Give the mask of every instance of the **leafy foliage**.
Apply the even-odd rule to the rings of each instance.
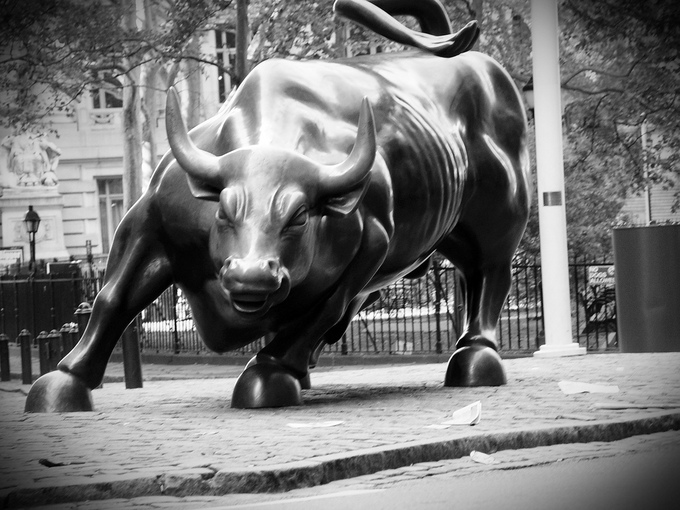
[[[144,4],[147,16],[157,14],[160,21],[152,26],[139,26],[135,16],[137,3],[131,0],[0,0],[0,18],[3,29],[0,34],[0,109],[4,125],[21,131],[46,120],[55,112],[68,112],[74,100],[78,99],[88,87],[102,87],[107,79],[121,77],[145,64],[164,61],[177,61],[191,56],[186,53],[188,43],[199,27],[203,27],[215,13],[229,5],[232,0],[146,0]]]
[[[678,167],[680,152],[680,54],[680,9],[674,0],[655,0],[644,2],[626,0],[590,2],[578,0],[567,0],[561,5],[562,51],[562,86],[568,95],[564,117],[566,132],[565,160],[567,180],[568,217],[571,249],[577,254],[609,256],[610,252],[609,230],[626,195],[639,190],[647,184],[656,183],[672,187],[680,176]],[[676,193],[676,208],[680,197]]]

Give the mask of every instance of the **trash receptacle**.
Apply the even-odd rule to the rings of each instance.
[[[661,352],[680,351],[680,224],[617,228],[613,230],[613,242],[615,265],[618,340],[621,352]]]

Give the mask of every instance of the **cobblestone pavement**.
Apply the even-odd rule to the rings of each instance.
[[[351,483],[365,483],[358,477],[419,464],[429,470],[446,469],[448,459],[466,457],[472,449],[502,457],[505,450],[568,443],[591,443],[621,439],[632,435],[680,429],[680,353],[655,354],[591,354],[579,357],[504,360],[509,384],[494,388],[443,388],[444,364],[408,365],[335,369],[312,374],[313,389],[304,392],[302,407],[241,411],[228,407],[235,378],[164,380],[147,381],[142,389],[126,390],[123,383],[108,383],[94,392],[95,413],[23,414],[26,387],[15,381],[0,383],[0,452],[0,496],[9,507],[108,499],[110,505],[129,497],[142,506],[146,497],[154,504],[182,496],[183,505],[227,493],[287,490],[355,477]],[[440,428],[454,410],[478,400],[482,403],[481,421],[477,425]],[[563,380],[618,386],[618,393],[565,394],[557,384]],[[198,378],[216,368],[191,367]],[[145,377],[153,378],[154,367],[144,366]]]

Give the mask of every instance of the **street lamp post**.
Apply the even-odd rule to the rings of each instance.
[[[33,211],[33,206],[29,204],[28,210],[23,221],[29,236],[30,254],[29,270],[34,272],[36,263],[35,252],[35,237],[39,227],[41,219],[37,212]]]

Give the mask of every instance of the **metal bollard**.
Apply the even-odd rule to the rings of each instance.
[[[32,371],[31,348],[32,341],[30,332],[25,329],[18,334],[17,341],[20,345],[21,355],[21,362],[22,384],[32,384]]]
[[[62,358],[71,351],[73,347],[72,338],[70,333],[71,329],[70,324],[64,324],[61,328],[59,332],[61,337],[61,344],[62,348],[61,355]]]
[[[70,339],[71,350],[74,348],[79,341],[80,338],[78,325],[76,323],[72,323],[71,322],[69,331]]]
[[[49,355],[49,342],[48,335],[46,331],[41,331],[36,339],[38,345],[39,363],[40,376],[50,372]]]
[[[79,305],[77,309],[74,313],[78,326],[79,336],[78,340],[82,336],[86,328],[90,318],[92,312],[92,308],[90,304],[86,302],[84,302]]]
[[[61,336],[58,331],[53,329],[47,336],[48,340],[48,350],[49,356],[48,358],[49,362],[48,366],[50,371],[56,370],[57,364],[62,358],[62,351]]]
[[[136,318],[127,328],[123,334],[121,341],[123,349],[123,357],[125,385],[127,389],[143,388],[142,366],[137,323]]]
[[[10,370],[9,343],[9,337],[5,334],[0,334],[0,381],[8,381],[11,379]]]

